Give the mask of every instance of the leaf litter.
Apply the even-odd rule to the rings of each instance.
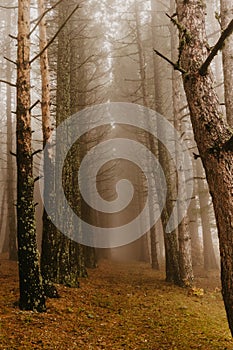
[[[87,350],[107,349],[112,350],[186,350],[191,349],[214,350],[233,349],[233,344],[227,322],[221,294],[219,275],[219,271],[204,272],[203,270],[197,271],[196,287],[186,289],[177,287],[164,281],[164,273],[152,270],[149,264],[136,262],[112,262],[104,260],[100,262],[98,268],[88,271],[90,277],[80,280],[80,288],[76,289],[58,285],[60,299],[47,299],[47,313],[37,313],[20,311],[15,303],[19,296],[17,269],[17,263],[1,258],[0,263],[0,349],[5,350],[37,349],[66,350],[80,349]]]

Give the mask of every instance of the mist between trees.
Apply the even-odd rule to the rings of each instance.
[[[155,1],[128,0],[121,2],[112,0],[100,1],[89,0],[31,1],[6,1],[1,2],[1,64],[0,101],[1,135],[0,252],[9,254],[9,259],[19,261],[20,293],[19,307],[24,310],[46,311],[46,297],[58,297],[57,284],[78,288],[80,278],[87,275],[87,268],[95,268],[101,259],[143,261],[149,263],[152,269],[165,271],[166,281],[188,289],[195,285],[195,269],[215,270],[221,269],[222,290],[229,326],[233,333],[233,282],[231,272],[233,267],[232,238],[233,225],[232,170],[233,63],[232,58],[232,4],[227,0],[202,2],[198,1]],[[173,158],[166,148],[167,141],[176,149],[175,135],[169,134],[163,124],[153,123],[148,132],[148,118],[146,128],[118,123],[109,115],[109,123],[90,128],[97,120],[87,119],[90,130],[82,134],[64,155],[63,143],[56,140],[56,129],[71,116],[87,108],[111,102],[138,104],[159,113],[171,123],[188,149],[192,160],[193,178],[187,179],[186,169],[178,166],[179,151]],[[137,152],[132,142],[132,152],[142,167],[119,156],[114,158],[115,148],[107,149],[87,163],[86,175],[82,179],[89,201],[94,197],[90,182],[96,179],[96,188],[101,198],[110,203],[117,199],[117,182],[127,178],[134,190],[130,203],[118,212],[106,212],[92,208],[81,195],[78,174],[82,161],[98,144],[122,138],[144,145],[143,152]],[[76,231],[80,237],[85,234],[83,222],[76,225],[73,217],[77,216],[94,227],[114,228],[125,225],[138,217],[146,205],[149,191],[151,195],[148,202],[147,221],[152,223],[156,210],[160,210],[161,215],[147,232],[135,241],[120,247],[104,247],[86,246],[74,237]],[[49,207],[53,205],[56,191],[59,187],[58,169],[62,169],[62,182],[66,199],[74,212],[64,219],[64,200],[57,195],[57,214],[63,228],[61,232],[43,206],[42,194],[39,189],[41,156],[43,148],[45,181],[43,190]],[[166,228],[176,203],[178,212],[186,202],[190,203],[178,226],[167,232]],[[95,177],[92,171],[93,160],[105,159],[107,153],[113,157],[101,166]],[[163,171],[167,196],[161,191],[162,181],[153,162],[154,155]],[[193,191],[189,199],[185,187],[179,188],[179,178],[193,183]],[[66,141],[71,139],[76,130],[67,129]],[[155,131],[163,137],[163,143],[154,137]],[[129,195],[127,188],[122,199],[125,203]],[[146,148],[153,155],[147,158]]]

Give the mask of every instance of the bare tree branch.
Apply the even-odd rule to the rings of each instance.
[[[39,102],[40,104],[40,102],[39,98],[30,108],[29,111],[31,111]]]
[[[14,36],[10,34],[9,34],[9,37],[15,40],[19,39],[16,37],[18,36]]]
[[[14,84],[5,80],[0,80],[0,82],[1,82],[13,87],[16,87],[16,84]]]
[[[76,11],[80,6],[80,4],[78,4],[71,13],[66,19],[52,38],[48,43],[43,49],[43,50],[36,55],[30,62],[30,64],[32,63],[44,53],[53,42],[59,34],[69,20]]]
[[[42,176],[38,176],[34,179],[34,183],[38,181],[42,178],[44,177]],[[35,203],[35,206],[39,204],[37,203]]]
[[[32,156],[38,155],[37,154],[42,152],[44,150],[39,149],[35,151],[32,153]]]
[[[4,60],[5,59],[11,63],[15,64],[13,65],[18,65],[16,64],[18,63],[4,56]]]
[[[158,56],[162,58],[174,67],[174,69],[179,71],[183,74],[187,73],[186,72],[185,70],[181,68],[178,64],[173,62],[161,53],[158,51],[154,49],[154,51]]]
[[[1,4],[0,8],[5,9],[16,9],[19,7],[17,6],[2,6]]]
[[[223,46],[226,39],[232,34],[233,30],[233,18],[227,27],[222,33],[219,39],[215,45],[212,49],[209,55],[205,61],[202,65],[199,70],[200,75],[204,76],[207,72],[209,66],[214,58],[217,54],[219,50],[221,50]]]
[[[60,4],[63,0],[59,0],[58,2],[53,5],[53,6],[48,9],[40,16],[39,17],[35,25],[32,29],[29,34],[30,37],[31,35],[35,30],[42,20],[46,14],[55,8],[56,8],[56,6]]]
[[[17,157],[17,154],[11,151],[10,150],[10,154],[15,157]]]

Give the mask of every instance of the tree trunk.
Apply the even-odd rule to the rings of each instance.
[[[45,299],[43,291],[39,265],[39,257],[37,249],[35,219],[35,211],[33,197],[34,188],[33,169],[33,160],[31,143],[32,137],[30,107],[30,43],[29,39],[30,25],[30,0],[18,0],[18,40],[17,63],[17,128],[16,130],[17,136],[17,228],[19,270],[20,294],[19,304],[21,309],[28,310],[45,311]]]
[[[177,236],[177,230],[173,230],[172,232],[168,233],[166,231],[167,224],[171,213],[172,213],[173,205],[172,199],[174,196],[174,186],[172,185],[171,174],[171,169],[168,158],[168,155],[164,146],[159,141],[158,146],[159,162],[164,172],[166,178],[167,190],[167,196],[165,206],[162,211],[161,218],[164,234],[165,257],[166,269],[166,281],[173,282],[178,285],[183,285],[180,273],[179,260]],[[165,79],[162,73],[161,67],[159,65],[159,61],[157,57],[154,57],[154,70],[155,92],[155,107],[156,111],[162,115],[167,114],[167,109],[166,111],[165,105],[167,105],[167,91],[168,93],[167,78],[165,86]],[[158,11],[157,7],[154,1],[151,1],[151,5],[153,14],[152,19],[152,24],[153,32],[152,30],[153,40],[159,35],[155,29],[157,26],[156,18],[156,14]],[[166,136],[165,130],[160,130],[162,126],[158,125],[157,128],[158,128],[157,132],[164,135],[163,139],[165,140]],[[161,189],[158,189],[157,193],[160,194]],[[161,198],[158,198],[159,202],[162,203]],[[166,96],[166,101],[164,101],[164,96]]]
[[[54,166],[49,153],[49,144],[51,143],[52,131],[52,126],[50,112],[50,82],[49,71],[48,52],[46,49],[40,57],[41,85],[42,97],[41,105],[42,113],[42,129],[43,137],[44,159],[44,199],[47,195],[47,206],[51,200],[52,192],[51,190],[54,178]],[[57,297],[58,295],[57,291],[52,282],[53,280],[54,269],[56,262],[56,255],[54,251],[56,243],[56,229],[44,208],[43,211],[43,222],[42,239],[41,262],[41,273],[42,273],[44,289],[46,296],[51,297]],[[40,52],[47,46],[47,38],[45,18],[40,21],[39,28]],[[42,16],[45,10],[44,0],[38,0],[38,15]]]
[[[192,285],[194,277],[193,275],[192,262],[191,237],[189,227],[189,219],[186,212],[184,217],[178,226],[179,255],[180,274],[184,285],[188,286]],[[180,133],[180,135],[186,132],[182,127],[182,123],[180,119],[181,99],[181,83],[180,78],[176,71],[172,71],[172,88],[173,110],[173,114],[174,126],[176,130]],[[171,37],[171,55],[172,61],[176,59],[176,50],[178,43],[175,27],[170,27]],[[186,193],[185,188],[182,188],[182,192],[178,202],[178,213],[181,208],[182,204],[181,202],[185,203],[186,197]],[[180,173],[179,176],[183,178],[183,183],[185,183],[185,177],[184,170],[181,166],[180,168],[175,170]],[[171,13],[174,13],[173,2],[171,2]],[[180,155],[176,152],[177,161]]]
[[[9,241],[8,237],[9,239],[8,235],[5,235],[5,233],[4,226],[8,227],[7,226],[7,222],[5,226],[5,222],[4,218],[6,215],[6,198],[7,193],[5,188],[3,189],[3,193],[2,200],[0,210],[0,219],[1,217],[0,226],[0,237],[4,239],[1,239],[0,250],[0,252],[4,252],[2,253],[8,252]]]
[[[225,104],[226,110],[226,114],[228,123],[233,127],[233,35],[232,35],[226,39],[222,52],[223,65],[224,81]],[[221,0],[221,29],[224,30],[230,22],[232,18],[233,10],[232,0]]]
[[[11,102],[11,86],[7,85],[7,100],[6,104],[7,126],[7,173],[8,177],[7,182],[7,208],[8,213],[6,229],[7,230],[6,234],[9,238],[9,259],[15,261],[18,259],[16,241],[17,241],[16,234],[16,217],[15,202],[14,204],[15,198],[15,190],[14,185],[15,175],[14,171],[13,156],[9,153],[12,151],[13,141],[13,132],[11,111],[12,109]],[[6,81],[11,81],[12,75],[11,65],[9,61],[7,61],[6,76]],[[11,57],[11,51],[10,42],[8,39],[6,54],[7,57]],[[11,26],[11,14],[9,14],[7,22],[7,27],[10,28]]]
[[[166,282],[172,282],[178,285],[183,285],[183,283],[180,271],[179,253],[178,249],[177,234],[177,230],[174,229],[172,232],[166,232],[167,224],[173,209],[173,205],[172,200],[174,192],[172,187],[171,180],[171,169],[169,165],[169,161],[165,147],[159,142],[159,162],[164,172],[166,180],[167,188],[167,196],[165,206],[162,211],[161,215],[161,219],[164,233],[165,255],[166,267]],[[159,188],[157,190],[159,203],[164,202],[159,197],[161,189]],[[165,131],[160,130],[159,132],[165,135]]]
[[[212,196],[218,230],[220,247],[221,267],[222,291],[230,328],[233,335],[233,280],[232,276],[233,266],[233,195],[233,159],[232,155],[233,145],[233,138],[232,131],[224,120],[219,107],[219,102],[214,89],[212,77],[210,69],[204,76],[200,74],[199,69],[203,63],[207,56],[205,25],[205,7],[203,2],[191,0],[190,1],[176,0],[177,6],[177,12],[180,31],[180,62],[181,66],[186,72],[183,76],[183,82],[189,106],[194,133],[195,138],[203,164],[205,169],[210,192]]]
[[[157,270],[159,270],[159,264],[158,260],[157,247],[158,243],[157,238],[156,225],[155,225],[150,229],[150,233],[151,249],[151,263],[152,269]]]
[[[146,70],[145,57],[142,42],[141,26],[137,1],[135,0],[134,7],[135,7],[136,37],[136,42],[138,51],[139,67],[139,74],[141,82],[141,86],[142,100],[144,106],[146,107],[148,106],[147,97]]]
[[[84,41],[81,34],[79,33],[80,29],[77,25],[80,14],[75,12],[72,22],[70,23],[71,31],[74,36],[71,43],[70,70],[70,111],[71,115],[75,114],[85,106],[85,91],[82,91],[82,84],[85,84],[85,77],[84,68],[79,60],[80,56],[84,56]],[[83,201],[81,196],[78,182],[76,176],[78,170],[80,166],[81,160],[85,152],[85,140],[84,142],[77,140],[73,146],[71,151],[70,166],[70,201],[75,214],[82,218],[82,203]],[[86,267],[94,268],[96,266],[95,251],[95,247],[86,247],[74,241],[72,245],[76,245],[77,252],[76,255],[76,264],[78,267],[80,277],[87,277],[87,272]],[[82,232],[82,223],[76,229]]]
[[[57,230],[58,239],[56,243],[57,249],[57,265],[55,273],[55,282],[63,284],[73,287],[79,287],[78,276],[86,276],[86,270],[84,264],[83,247],[76,242],[68,238],[72,236],[74,230],[73,223],[73,217],[69,217],[65,223],[66,225],[66,231],[64,234],[58,231]],[[71,65],[71,48],[72,42],[70,39],[70,23],[69,21],[59,34],[58,39],[57,86],[57,99],[56,122],[57,126],[73,114],[72,105],[71,92],[73,85],[72,86]],[[65,164],[60,161],[63,150],[61,146],[61,149],[56,148],[56,167],[64,167],[63,175],[63,179],[62,179],[67,200],[72,204],[74,199],[75,194],[73,191],[73,162],[75,162],[74,155],[74,148],[73,146],[67,156]],[[70,3],[69,1],[63,1],[59,6],[59,27],[63,22],[71,10]],[[61,201],[60,205],[59,220],[64,220],[63,209],[63,205]],[[67,129],[69,135],[76,130]]]
[[[200,213],[202,225],[203,246],[204,264],[204,268],[207,270],[213,269],[217,269],[218,267],[214,250],[211,231],[210,220],[210,215],[209,210],[210,202],[209,204],[210,199],[208,187],[206,187],[203,179],[202,179],[204,175],[202,166],[197,159],[197,164],[198,186],[198,192],[200,207]]]
[[[85,266],[88,268],[92,268],[92,269],[97,267],[97,263],[96,252],[94,248],[93,247],[85,246],[84,249],[84,256]]]
[[[191,238],[192,257],[193,267],[198,266],[203,266],[203,257],[202,253],[201,244],[198,231],[198,221],[197,208],[196,189],[194,189],[194,193],[193,197],[195,197],[191,200],[190,205],[188,211],[189,223]]]

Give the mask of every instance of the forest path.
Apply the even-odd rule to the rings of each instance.
[[[0,349],[12,350],[17,349],[59,349],[96,350],[100,349],[119,350],[127,349],[150,350],[200,349],[205,350],[214,349],[233,349],[233,343],[230,339],[224,308],[219,287],[219,277],[217,272],[208,273],[199,271],[200,276],[197,280],[198,288],[193,291],[180,288],[164,282],[164,276],[162,272],[153,271],[148,264],[135,262],[125,263],[101,261],[98,268],[94,270],[89,270],[89,278],[80,280],[80,289],[74,289],[58,286],[61,298],[47,301],[48,312],[43,314],[20,311],[14,304],[18,297],[17,264],[6,260],[0,260]],[[205,287],[204,295],[200,287]]]

